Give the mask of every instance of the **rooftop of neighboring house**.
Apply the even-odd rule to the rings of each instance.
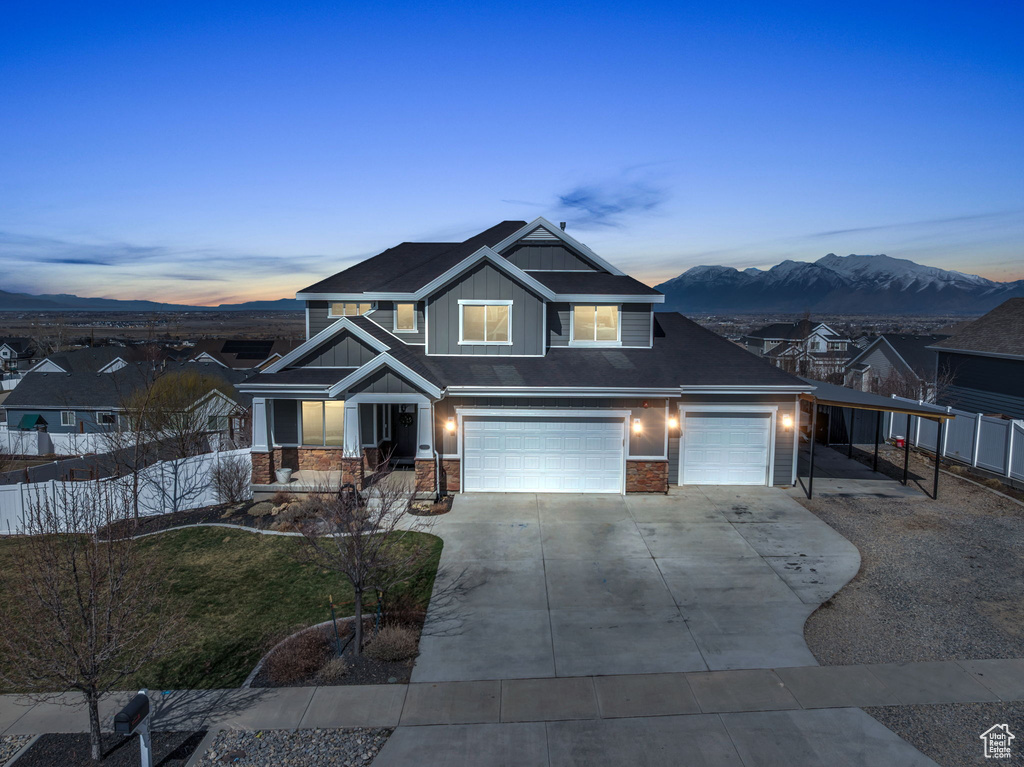
[[[24,337],[0,337],[0,346],[7,346],[21,358],[30,357],[35,351],[35,344],[33,339]]]
[[[796,341],[806,339],[818,328],[824,325],[824,330],[822,334],[827,340],[850,340],[834,331],[823,323],[804,319],[791,323],[772,323],[747,334],[747,338],[759,340]]]
[[[144,361],[154,353],[150,347],[138,346],[94,346],[59,352],[48,356],[33,368],[53,372],[77,373],[82,372],[100,372],[118,359],[128,363]],[[163,358],[162,350],[158,355]]]
[[[949,337],[942,334],[917,335],[895,334],[885,333],[880,337],[886,340],[913,371],[930,380],[935,373],[937,362],[937,354],[928,347]]]
[[[960,351],[985,355],[1016,357],[1024,357],[1024,298],[1011,298],[947,338],[932,345],[936,350]]]
[[[205,339],[196,342],[187,357],[192,360],[202,357],[209,359],[228,368],[242,370],[249,370],[259,367],[267,361],[283,356],[299,345],[302,341],[279,339]]]
[[[190,363],[174,362],[164,363],[134,362],[112,372],[104,373],[79,368],[69,372],[28,372],[2,404],[7,409],[55,408],[78,409],[117,409],[135,391],[147,385],[160,375],[178,371],[200,370],[204,373],[221,380],[225,384],[221,390],[246,409],[251,403],[251,395],[238,392],[235,387],[250,376],[248,372],[230,370],[214,363]]]

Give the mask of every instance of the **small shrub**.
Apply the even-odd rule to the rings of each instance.
[[[327,661],[316,674],[315,681],[320,685],[333,685],[340,684],[342,679],[349,673],[350,669],[349,663],[345,658],[335,656]]]
[[[327,633],[321,629],[301,633],[274,651],[266,661],[265,669],[268,680],[274,685],[283,686],[297,683],[307,679],[318,671],[332,652],[332,646]]]
[[[222,503],[236,504],[251,497],[251,471],[247,462],[240,457],[222,458],[213,468],[210,475],[210,480],[218,500]]]
[[[392,625],[393,626],[384,626],[371,638],[364,651],[367,656],[382,661],[391,662],[404,660],[415,656],[418,652],[418,637],[416,632],[408,627]]]
[[[293,495],[285,491],[278,490],[272,497],[271,501],[273,505],[279,507],[289,503],[295,500]]]

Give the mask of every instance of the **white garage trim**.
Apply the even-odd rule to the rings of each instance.
[[[685,474],[685,459],[686,447],[685,442],[687,434],[686,418],[689,413],[693,415],[723,413],[760,415],[767,415],[769,418],[767,467],[765,481],[766,486],[774,486],[774,463],[778,405],[746,405],[742,404],[732,405],[703,405],[692,403],[680,403],[679,408],[680,441],[679,448],[678,483],[682,485]]]
[[[591,409],[548,409],[488,408],[456,407],[457,423],[457,453],[462,469],[462,492],[465,492],[465,477],[466,467],[464,451],[464,419],[477,417],[488,418],[550,418],[572,420],[585,420],[591,418],[622,419],[622,455],[620,493],[625,494],[626,464],[629,458],[629,420],[631,416],[631,410]]]

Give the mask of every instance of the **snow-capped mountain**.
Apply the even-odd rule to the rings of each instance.
[[[1024,296],[1024,280],[1002,283],[977,276],[923,265],[883,255],[850,255],[845,257],[829,254],[812,263],[787,260],[767,270],[752,268],[743,270],[722,266],[697,266],[656,287],[666,295],[665,309],[689,313],[796,313],[800,312],[862,314],[982,314],[1009,298]]]

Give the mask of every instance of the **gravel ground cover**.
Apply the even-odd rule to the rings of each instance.
[[[1024,703],[996,704],[977,704],[917,705],[864,709],[873,717],[944,767],[963,767],[969,765],[1004,764],[1015,765],[1024,764],[1024,746],[1019,745],[1024,738]],[[985,759],[983,752],[983,742],[979,736],[993,725],[1007,723],[1017,739],[1011,742],[1012,756],[1007,760]]]
[[[797,499],[856,546],[862,555],[861,571],[851,582],[810,617],[805,626],[805,639],[816,657],[823,665],[1024,657],[1024,539],[1024,507],[961,479],[942,475],[938,501],[858,498]],[[913,475],[930,477],[930,465],[919,455],[911,454],[910,468]],[[882,453],[887,458],[897,451]]]
[[[16,767],[95,767],[90,758],[89,735],[83,733],[44,734],[14,763]],[[152,735],[153,763],[162,767],[183,767],[206,735],[205,731],[188,732],[154,731]],[[139,767],[140,759],[138,736],[126,737],[105,732],[102,737],[103,752],[102,767]]]
[[[0,765],[4,765],[9,760],[32,739],[32,735],[10,735],[8,736],[0,737]]]
[[[199,761],[200,767],[229,764],[239,767],[263,767],[267,765],[286,767],[347,767],[370,764],[391,734],[392,729],[348,728],[290,731],[286,730],[242,731],[222,731]]]

